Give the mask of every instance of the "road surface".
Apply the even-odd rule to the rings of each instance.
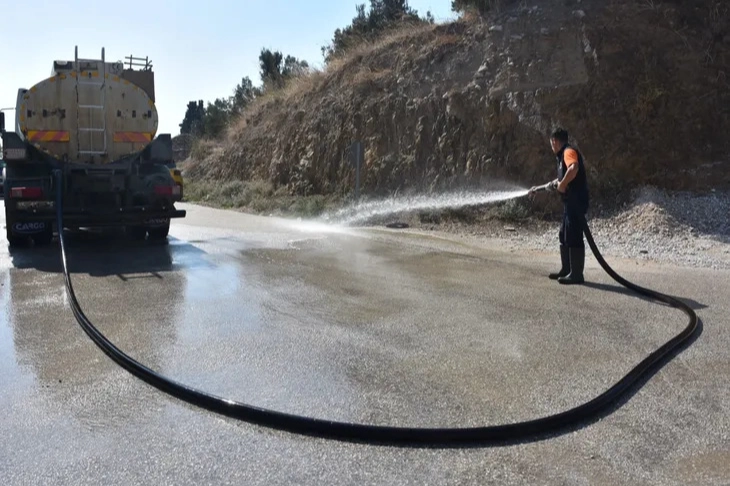
[[[590,258],[586,267],[587,286],[564,287],[545,277],[556,265],[556,254],[516,253],[498,241],[468,244],[441,236],[386,229],[337,230],[315,225],[186,205],[188,218],[174,221],[168,245],[126,242],[96,234],[68,238],[73,281],[82,307],[103,333],[134,359],[183,383],[251,405],[326,419],[397,426],[460,427],[515,422],[562,411],[595,397],[687,324],[683,312],[624,293]],[[610,261],[629,280],[682,298],[693,305],[704,323],[701,336],[602,420],[537,442],[463,449],[396,448],[331,441],[276,431],[221,417],[180,402],[137,380],[106,357],[79,328],[66,302],[57,242],[50,247],[10,251],[0,244],[0,294],[5,312],[0,315],[0,476],[4,485],[273,484],[433,485],[538,484],[583,485],[730,485],[730,273]]]

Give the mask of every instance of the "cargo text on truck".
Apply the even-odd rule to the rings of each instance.
[[[19,89],[15,110],[14,130],[6,130],[5,113],[0,113],[3,158],[6,164],[4,184],[7,240],[10,246],[51,243],[54,232],[64,228],[54,228],[56,192],[61,192],[65,229],[121,227],[134,239],[166,239],[171,218],[185,218],[185,211],[176,209],[174,203],[182,199],[182,186],[173,179],[171,172],[174,168],[171,136],[167,134],[156,135],[158,125],[152,65],[148,58],[127,57],[128,62],[106,62],[103,47],[100,59],[79,59],[77,46],[73,61],[54,61],[50,77],[27,89]],[[60,185],[54,177],[54,171],[61,171]]]

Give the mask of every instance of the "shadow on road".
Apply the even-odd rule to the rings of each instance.
[[[620,286],[586,281],[583,285],[590,288],[602,291],[612,292],[632,297],[638,298],[645,301],[668,307],[672,307],[667,304],[641,295],[629,289]],[[707,308],[707,306],[692,299],[686,298],[684,297],[672,296],[683,302],[695,311],[698,310]]]
[[[75,232],[65,234],[66,252],[70,274],[85,274],[96,277],[116,276],[123,280],[143,278],[163,278],[162,273],[209,264],[203,259],[204,251],[186,242],[170,237],[166,240],[158,241],[144,240],[138,241],[127,238],[124,234],[111,233]],[[57,238],[48,246],[21,248],[8,248],[13,267],[20,269],[30,268],[49,273],[62,273],[63,269],[61,259],[60,243]]]

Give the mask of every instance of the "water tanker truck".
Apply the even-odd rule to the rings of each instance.
[[[185,217],[185,211],[175,209],[175,203],[181,200],[181,187],[174,181],[169,168],[173,163],[172,141],[169,134],[156,135],[158,124],[152,66],[147,58],[126,57],[130,62],[106,62],[103,47],[100,59],[79,59],[77,46],[74,61],[54,61],[51,76],[28,89],[18,89],[14,131],[6,130],[4,113],[0,112],[0,131],[5,169],[4,191],[7,239],[10,246],[51,243],[55,230],[120,227],[134,239],[167,239],[171,219]],[[58,195],[61,201],[64,228],[56,228],[56,205]]]

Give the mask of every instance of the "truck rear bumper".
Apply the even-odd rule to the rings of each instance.
[[[154,210],[133,208],[135,209],[123,209],[112,212],[98,212],[75,210],[64,211],[63,216],[64,226],[89,226],[102,227],[132,225],[159,224],[160,220],[183,218],[187,215],[185,210]],[[56,221],[56,210],[38,209],[19,209],[14,212],[15,220],[32,221]]]

